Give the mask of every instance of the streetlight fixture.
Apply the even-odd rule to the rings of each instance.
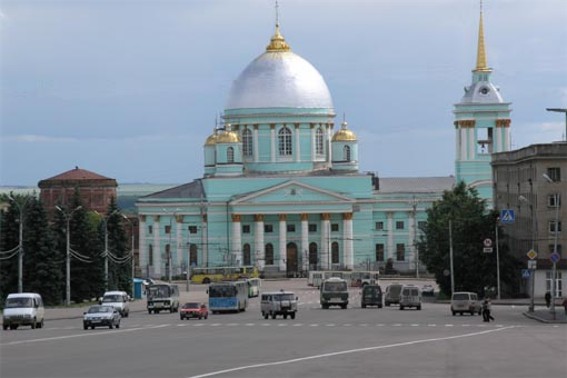
[[[556,286],[556,259],[552,257],[552,266],[551,295],[550,312],[552,315],[553,319],[555,319],[555,308]],[[559,207],[560,195],[556,192],[554,195],[554,200],[556,209],[555,213],[554,234],[554,250],[553,254],[557,256],[558,237],[559,229]],[[557,183],[545,173],[543,175],[544,179],[550,183]]]
[[[567,108],[546,108],[547,111],[564,113],[565,115],[565,126],[566,130],[565,131],[565,137],[567,142]]]
[[[108,257],[109,253],[108,244],[108,220],[110,217],[118,212],[118,210],[115,210],[111,213],[106,216],[104,216],[97,211],[95,209],[95,213],[102,217],[102,221],[104,222],[105,238],[105,249],[103,253],[104,257],[105,284],[105,291],[108,291],[109,285],[108,287],[109,281],[109,274]]]
[[[64,211],[60,206],[55,206],[57,210],[62,213],[66,221],[66,305],[69,306],[70,304],[70,296],[71,291],[70,282],[70,221],[72,216],[75,211],[82,209],[82,206],[78,206],[74,209],[70,211]]]
[[[21,293],[23,292],[23,256],[24,252],[23,239],[23,224],[24,220],[23,215],[23,209],[26,205],[29,197],[21,204],[10,194],[9,199],[15,204],[18,209],[19,215],[19,241],[18,264],[18,292]]]
[[[526,202],[529,206],[532,219],[531,250],[535,251],[536,232],[537,230],[536,219],[533,205],[525,196],[521,195],[517,198],[521,201]],[[532,271],[530,277],[531,277],[530,284],[530,304],[528,310],[530,312],[534,312],[535,304],[534,305],[535,285],[535,271]]]
[[[134,253],[135,244],[134,235],[134,222],[129,219],[126,215],[122,214],[123,218],[130,223],[131,229],[131,295],[132,293],[131,298],[135,298],[135,292],[134,279],[135,274]]]

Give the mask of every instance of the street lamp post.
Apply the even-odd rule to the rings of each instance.
[[[496,258],[497,280],[497,299],[499,300],[501,299],[501,295],[500,274],[500,268],[499,247],[499,232],[498,225],[499,219],[497,219],[495,227],[495,238]]]
[[[555,311],[556,285],[556,262],[555,258],[552,258],[552,264],[551,295],[550,312],[552,315],[553,319],[555,319],[556,312]],[[557,253],[559,226],[559,204],[560,198],[559,193],[556,192],[554,195],[554,200],[556,209],[555,213],[554,234],[554,255],[558,254]],[[543,174],[543,178],[550,183],[554,183],[556,182],[547,175],[548,174]]]
[[[65,212],[61,207],[57,206],[56,205],[56,209],[62,213],[65,218],[66,222],[66,305],[69,306],[70,304],[71,289],[70,280],[70,221],[72,216],[75,211],[80,210],[83,206],[78,206],[74,209],[69,212]]]
[[[104,223],[105,239],[105,248],[103,253],[104,257],[104,261],[105,283],[105,291],[108,291],[109,285],[109,267],[108,258],[109,254],[108,243],[108,219],[113,215],[118,212],[118,210],[114,210],[114,211],[106,216],[102,216],[99,212],[95,210],[95,214],[96,213],[101,216]]]
[[[565,115],[565,136],[567,142],[567,108],[546,108],[547,111],[564,113]]]
[[[124,219],[130,223],[131,229],[131,257],[130,255],[131,261],[131,297],[133,298],[135,297],[135,293],[134,278],[135,274],[134,253],[135,244],[134,235],[134,222],[131,221],[126,215],[122,215]]]
[[[537,238],[536,233],[537,228],[536,225],[536,219],[533,204],[524,196],[521,195],[517,198],[521,201],[528,203],[532,219],[531,246],[531,250],[535,251],[535,242]],[[530,312],[534,312],[535,304],[534,305],[535,285],[535,270],[533,270],[530,275],[530,303],[528,311]]]
[[[9,197],[18,209],[19,215],[19,240],[18,263],[18,291],[19,293],[23,292],[23,256],[24,252],[23,239],[23,224],[24,220],[23,213],[23,208],[27,203],[28,199],[25,200],[23,204],[18,203],[15,198],[14,199],[10,193]]]

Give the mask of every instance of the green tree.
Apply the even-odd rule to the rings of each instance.
[[[446,294],[451,294],[449,222],[451,226],[453,252],[455,291],[472,291],[484,296],[486,288],[497,288],[496,253],[483,253],[483,241],[488,238],[495,240],[498,215],[496,211],[487,211],[485,201],[479,198],[476,189],[467,187],[464,183],[460,181],[452,191],[445,191],[441,200],[435,202],[431,208],[427,210],[428,220],[418,245],[420,252],[420,260],[425,263],[429,271],[434,274],[441,291]],[[500,276],[501,288],[506,287],[509,293],[514,290],[519,272],[518,262],[510,254],[506,245],[499,245],[500,265]],[[499,228],[499,234],[502,240],[502,230]]]
[[[0,298],[3,304],[5,298],[9,293],[18,291],[18,262],[19,240],[19,222],[20,216],[18,208],[13,203],[11,199],[6,195],[2,195],[0,202],[5,203],[9,205],[6,209],[2,211],[0,222]],[[22,204],[25,202],[25,197],[11,193],[12,198]]]

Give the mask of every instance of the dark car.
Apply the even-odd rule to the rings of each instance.
[[[188,302],[181,307],[179,311],[181,320],[193,318],[204,319],[208,319],[208,310],[207,306],[203,303],[195,302]]]
[[[108,305],[93,305],[84,313],[83,322],[83,327],[85,330],[90,327],[92,330],[96,327],[104,326],[112,329],[113,327],[118,328],[120,327],[120,323],[121,317],[120,313],[114,306]]]
[[[365,308],[368,306],[377,306],[377,308],[382,308],[382,291],[380,285],[368,284],[363,286],[361,296],[361,308]]]

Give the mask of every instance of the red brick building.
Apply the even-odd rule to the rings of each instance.
[[[45,208],[51,213],[56,206],[68,207],[73,198],[76,189],[78,188],[84,208],[88,210],[95,210],[103,214],[106,212],[112,198],[117,198],[117,184],[116,180],[98,174],[75,166],[75,169],[70,170],[50,178],[39,181],[38,185],[40,189],[40,198]]]

